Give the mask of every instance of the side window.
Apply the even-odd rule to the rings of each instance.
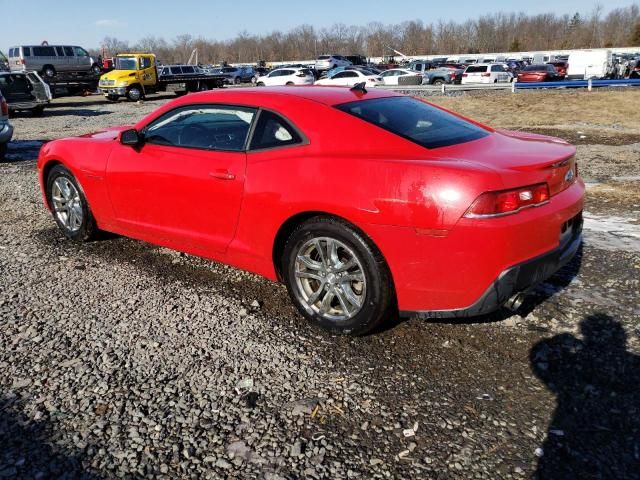
[[[333,78],[348,78],[357,77],[359,76],[357,72],[353,71],[344,71],[335,75]]]
[[[182,72],[185,74],[193,74],[194,72],[194,68],[191,66],[183,66],[182,68]]]
[[[22,47],[23,51],[23,56],[26,57],[30,57],[31,55],[31,48],[29,47]]]
[[[57,56],[61,57],[65,56],[63,47],[59,46],[56,46],[55,48]]]
[[[180,75],[182,72],[180,67],[170,67],[170,71],[172,75]]]
[[[72,48],[69,46],[64,46],[64,52],[66,56],[74,57],[74,52]]]
[[[282,75],[282,70],[276,70],[272,72],[267,76],[270,78],[278,77]]]
[[[168,75],[170,74],[169,69],[168,67],[164,67],[161,72],[161,75],[164,76]]]
[[[89,56],[87,52],[83,48],[79,47],[73,47],[74,49],[75,55],[78,57],[87,57]]]
[[[275,113],[262,110],[260,114],[252,139],[250,149],[252,150],[279,147],[290,145],[298,144],[302,142],[300,135],[293,129],[289,123]]]
[[[245,146],[249,130],[256,112],[253,108],[197,105],[190,105],[173,110],[156,119],[143,130],[146,142],[152,144],[208,150],[237,151],[242,151]]]
[[[55,51],[53,47],[47,46],[41,46],[37,47],[33,47],[33,52],[34,56],[55,56]]]
[[[148,57],[140,57],[140,69],[146,69],[151,67],[151,59]]]

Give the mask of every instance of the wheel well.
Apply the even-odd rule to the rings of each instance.
[[[46,191],[47,189],[48,177],[51,170],[58,165],[63,165],[62,162],[56,160],[52,160],[45,164],[45,165],[43,169],[43,181],[45,193],[45,199],[48,205],[50,209],[51,207],[48,203],[49,202],[48,195]]]

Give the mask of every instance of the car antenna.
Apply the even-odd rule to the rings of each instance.
[[[366,84],[365,82],[361,82],[356,84],[349,90],[356,92],[360,92],[364,94],[368,93],[367,92],[366,88]]]

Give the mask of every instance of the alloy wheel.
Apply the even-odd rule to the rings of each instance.
[[[81,228],[83,220],[83,214],[82,201],[79,192],[70,180],[61,176],[54,180],[52,188],[52,194],[53,207],[56,217],[59,221],[69,232],[74,233]]]

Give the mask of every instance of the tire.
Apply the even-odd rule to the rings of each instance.
[[[45,78],[52,78],[56,76],[56,72],[55,68],[51,65],[45,65],[42,70],[42,73]]]
[[[256,86],[261,87],[265,87],[265,86],[264,82],[258,82],[256,85]]]
[[[6,143],[0,143],[0,162],[3,161],[4,161],[8,148],[8,144]]]
[[[73,241],[84,242],[93,239],[98,232],[96,223],[83,191],[70,171],[62,165],[57,165],[49,172],[46,182],[46,197],[56,223],[65,236]]]
[[[41,117],[43,116],[45,107],[43,106],[39,106],[34,108],[31,110],[33,116],[36,117]]]
[[[98,64],[94,64],[91,69],[91,72],[95,75],[99,75],[102,73],[102,69]]]
[[[128,88],[127,93],[127,98],[131,101],[138,101],[142,99],[143,98],[143,94],[142,90],[139,86],[135,85]]]
[[[287,82],[286,85],[286,86],[290,86],[294,85],[294,83],[290,81],[291,82]]]
[[[241,81],[241,78],[239,77],[235,77],[234,82],[235,85],[240,85]]]
[[[335,218],[318,216],[302,223],[291,233],[284,247],[281,271],[291,299],[303,316],[324,329],[340,334],[363,335],[379,327],[383,322],[397,313],[393,283],[388,267],[380,252],[366,236],[350,224]],[[330,244],[335,245],[335,255],[331,255]],[[320,261],[320,251],[324,253],[325,262]],[[299,261],[301,257],[307,258],[306,262]]]
[[[432,84],[432,85],[437,86],[439,86],[445,83],[444,80],[440,79],[435,79]]]
[[[208,91],[210,89],[208,85],[206,84],[200,84],[198,90],[198,91],[202,92],[204,91]]]

